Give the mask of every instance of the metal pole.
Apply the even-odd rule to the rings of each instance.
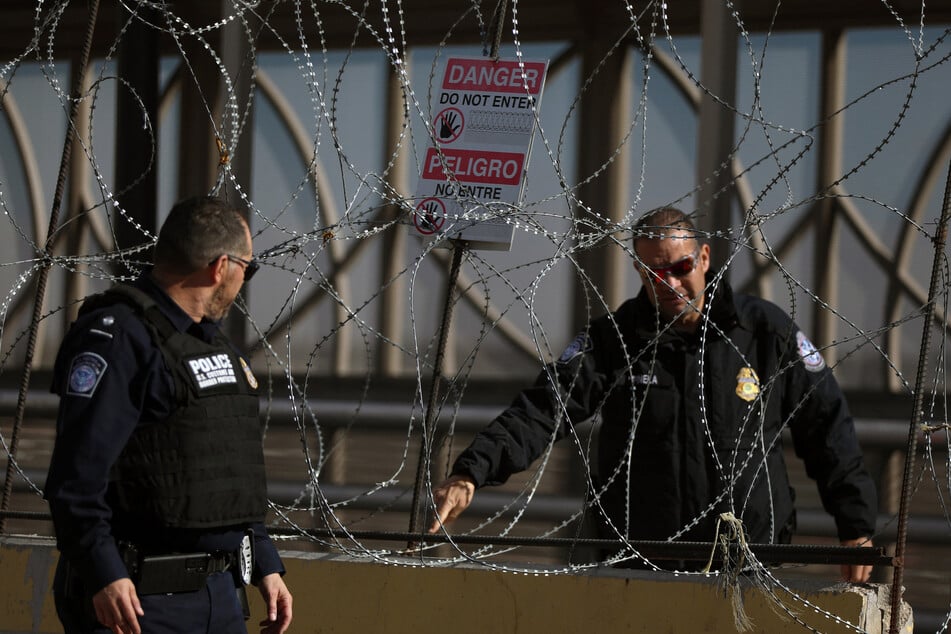
[[[230,84],[221,85],[224,79],[219,79],[215,92],[215,115],[226,138],[222,139],[229,153],[227,160],[228,175],[232,178],[221,183],[220,195],[228,200],[240,210],[248,223],[253,235],[255,234],[254,220],[239,196],[236,185],[240,187],[245,197],[251,198],[253,178],[252,163],[253,151],[254,97],[255,85],[253,56],[250,43],[245,36],[241,20],[231,20],[222,26],[220,33],[220,49],[221,61],[230,78]],[[228,337],[235,341],[246,341],[249,332],[248,321],[233,314],[226,322],[225,327]],[[249,302],[255,288],[249,285],[244,285],[240,291],[245,302]],[[218,11],[220,17],[226,16],[233,4],[229,1],[221,1]],[[233,102],[237,112],[235,116],[239,121],[234,121],[228,105]],[[219,170],[226,169],[222,163],[223,157],[219,156]]]
[[[816,202],[814,224],[815,239],[814,260],[814,275],[817,295],[834,307],[839,305],[839,242],[840,228],[836,213],[837,199],[833,197],[833,186],[841,176],[845,116],[840,112],[845,102],[846,41],[844,32],[840,29],[822,31],[822,65],[820,114],[822,125],[819,132],[818,189],[823,196]],[[813,310],[813,326],[815,341],[822,349],[827,365],[835,366],[838,354],[835,347],[829,345],[835,340],[837,317],[825,304],[816,303]]]
[[[382,292],[379,317],[383,336],[387,341],[400,342],[403,338],[403,322],[404,305],[402,294],[405,285],[402,279],[394,279],[401,269],[406,255],[407,234],[401,224],[394,224],[383,236],[384,245],[381,269],[381,286],[387,285]],[[408,112],[407,101],[403,91],[402,74],[393,68],[388,76],[386,104],[386,146],[384,162],[390,164],[389,178],[390,194],[394,199],[400,198],[407,189],[408,154],[403,147],[408,141]],[[397,345],[389,345],[385,340],[378,343],[377,368],[381,376],[394,377],[400,375],[402,360],[402,352]],[[400,204],[390,202],[385,209],[384,221],[389,222],[400,215]]]
[[[158,154],[157,131],[159,92],[159,35],[157,29],[147,22],[157,22],[158,12],[140,4],[134,9],[135,15],[129,17],[126,8],[120,7],[114,9],[120,21],[131,20],[118,46],[117,65],[118,73],[129,85],[120,84],[116,93],[115,188],[120,206],[133,219],[133,223],[116,211],[113,221],[117,250],[138,246],[145,241],[144,230],[154,234],[157,226],[157,168]],[[117,273],[128,274],[132,268],[118,260],[115,265]],[[145,118],[149,123],[149,127],[142,125]]]
[[[468,244],[461,240],[452,240],[453,256],[448,277],[442,318],[427,407],[424,413],[424,418],[410,518],[409,534],[422,536],[425,527],[425,512],[423,496],[425,485],[429,478],[430,453],[433,445],[436,412],[437,408],[442,368],[454,304],[454,290],[456,286],[463,256]],[[504,25],[507,6],[507,0],[499,0],[494,18],[495,34],[488,56],[494,59],[498,58],[502,29]],[[417,546],[412,539],[408,543],[408,548],[413,549]]]
[[[735,124],[736,76],[738,41],[737,26],[729,8],[722,0],[702,0],[701,5],[701,83],[707,90],[702,92],[698,112],[699,125],[697,155],[697,227],[711,234],[711,263],[715,269],[722,269],[736,247],[725,240],[712,238],[718,231],[727,231],[731,226],[731,212],[736,194],[732,168]],[[731,3],[736,10],[741,6],[740,0]]]
[[[428,403],[425,411],[422,432],[422,439],[413,494],[412,511],[410,519],[409,534],[420,534],[425,528],[425,518],[426,514],[423,502],[423,495],[430,462],[429,457],[435,430],[435,422],[443,362],[454,302],[454,291],[466,245],[462,242],[453,241],[453,256],[447,285],[442,319],[431,381]],[[414,548],[415,544],[410,541],[409,548]]]
[[[631,158],[624,140],[631,124],[633,81],[632,58],[628,47],[620,46],[612,50],[616,42],[614,27],[624,17],[617,6],[601,3],[587,3],[580,7],[579,23],[582,27],[581,60],[581,78],[587,85],[579,110],[580,122],[577,136],[578,152],[577,172],[580,183],[575,213],[583,226],[584,240],[597,245],[577,252],[579,272],[573,306],[573,332],[582,329],[597,314],[615,309],[626,298],[628,283],[634,272],[629,256],[609,238],[627,212]],[[603,305],[591,306],[592,287],[603,299]]]
[[[91,0],[86,33],[79,61],[79,71],[75,75],[75,84],[71,98],[70,111],[58,174],[44,250],[39,254],[43,259],[38,275],[34,306],[28,337],[24,367],[12,431],[6,473],[0,510],[7,511],[12,490],[19,436],[23,421],[39,324],[42,315],[45,293],[51,262],[50,256],[59,222],[59,210],[62,204],[76,127],[76,118],[80,105],[83,83],[91,51],[92,39],[98,12],[99,0]],[[0,534],[4,533],[6,526],[5,517],[0,517]]]
[[[905,549],[907,534],[908,511],[917,446],[918,428],[922,419],[922,404],[924,396],[924,377],[933,324],[935,320],[934,301],[939,285],[939,272],[942,266],[947,238],[948,217],[951,212],[951,162],[949,168],[941,214],[934,239],[934,255],[927,303],[924,309],[924,320],[915,385],[913,408],[909,429],[898,519],[897,536],[895,550],[893,580],[891,590],[891,605],[890,634],[899,634],[903,575],[905,560]]]

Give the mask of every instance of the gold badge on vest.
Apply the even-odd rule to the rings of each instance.
[[[737,384],[735,392],[740,398],[748,402],[752,401],[760,394],[759,380],[754,370],[749,367],[741,368],[737,376]]]

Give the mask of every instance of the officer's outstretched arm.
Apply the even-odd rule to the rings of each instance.
[[[449,478],[433,491],[433,498],[436,510],[436,517],[429,528],[429,533],[436,533],[442,525],[450,523],[456,519],[470,504],[474,495],[476,488],[475,482],[469,477],[464,475],[456,475]]]

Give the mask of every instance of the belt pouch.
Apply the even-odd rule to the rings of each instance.
[[[136,592],[141,595],[165,593],[192,592],[204,587],[209,574],[210,555],[203,553],[194,553],[157,556],[145,556],[141,558],[136,581]]]

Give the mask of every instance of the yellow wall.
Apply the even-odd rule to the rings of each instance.
[[[588,575],[544,575],[504,573],[481,567],[440,568],[415,566],[410,559],[403,565],[385,565],[325,555],[285,552],[286,580],[295,598],[295,618],[290,632],[338,634],[364,633],[543,634],[584,632],[613,633],[720,633],[737,631],[730,600],[722,595],[713,579],[609,570]],[[60,633],[49,591],[57,554],[49,540],[3,538],[0,547],[0,633]],[[820,610],[833,613],[872,634],[887,631],[888,588],[880,586],[857,587],[841,585],[825,588],[802,586],[795,591]],[[754,626],[748,631],[775,634],[812,632],[855,633],[854,628],[836,622],[806,603],[783,594],[783,604],[793,607],[800,622],[776,609],[763,592],[746,587],[743,596],[744,607]],[[256,592],[252,598],[251,633],[263,615],[263,604]],[[912,633],[910,618],[902,632]]]

